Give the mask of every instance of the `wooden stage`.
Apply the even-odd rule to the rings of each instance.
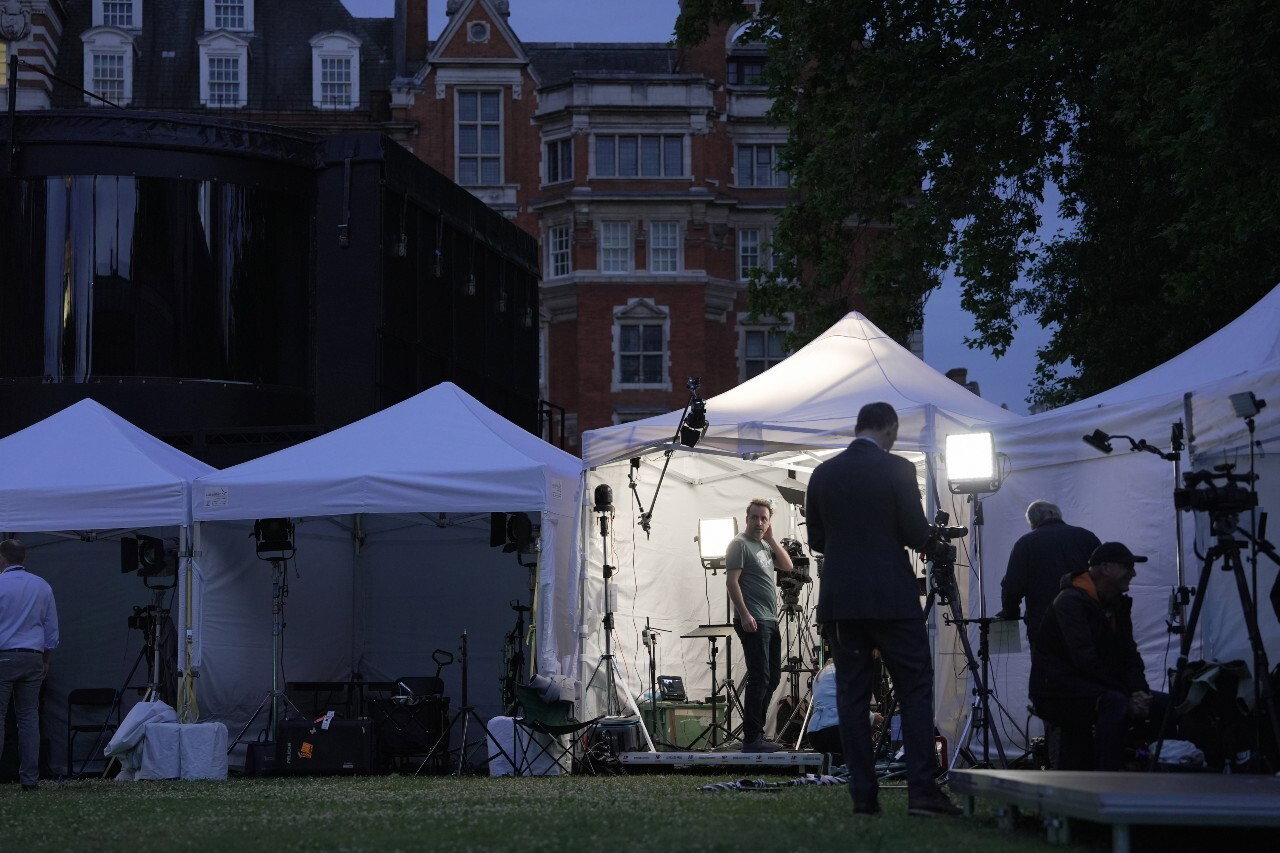
[[[1107,824],[1112,826],[1112,845],[1114,853],[1128,853],[1131,825],[1231,826],[1236,827],[1280,827],[1280,777],[1259,775],[1192,773],[1117,773],[1027,770],[955,770],[950,775],[950,790],[967,800],[967,812],[972,813],[976,796],[1019,809],[1038,812],[1046,818],[1050,842],[1070,843],[1070,821],[1074,819]]]

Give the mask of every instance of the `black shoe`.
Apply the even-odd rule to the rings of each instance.
[[[757,738],[757,739],[743,743],[742,752],[747,753],[769,753],[788,750],[786,746],[763,738]]]
[[[39,790],[39,785],[35,783],[30,784],[22,784],[22,790],[28,792],[34,792]]]
[[[956,805],[938,788],[926,795],[908,800],[908,814],[918,816],[963,816],[963,809]]]
[[[881,814],[881,809],[877,799],[873,799],[863,802],[854,801],[852,811],[855,816],[872,816]]]

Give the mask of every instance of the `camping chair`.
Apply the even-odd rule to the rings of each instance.
[[[516,732],[513,763],[518,765],[514,768],[518,775],[524,775],[533,768],[535,762],[544,756],[550,758],[565,774],[573,771],[573,751],[559,742],[558,737],[565,735],[574,735],[595,725],[600,717],[584,722],[570,720],[572,703],[567,700],[549,702],[541,698],[537,690],[529,685],[516,684],[515,689],[517,702],[523,711],[523,716],[515,718]],[[528,742],[521,743],[519,729],[528,731]],[[533,732],[546,736],[545,742],[533,739]],[[537,751],[530,755],[528,745],[537,745]]]
[[[81,773],[89,760],[96,760],[93,753],[100,747],[105,746],[108,733],[114,733],[120,726],[120,708],[117,691],[112,688],[78,688],[68,694],[66,770],[67,776],[74,776],[74,745],[77,734],[97,734],[93,751],[82,760]],[[75,723],[77,708],[83,716],[90,716],[94,723]]]

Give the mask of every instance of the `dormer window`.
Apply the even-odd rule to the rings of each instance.
[[[92,18],[94,27],[114,27],[128,29],[140,29],[142,25],[142,0],[94,0]]]
[[[360,55],[360,42],[350,34],[339,32],[319,34],[310,40],[312,51],[313,105],[323,109],[348,110],[359,107],[360,83],[359,77]]]
[[[205,30],[209,30],[254,31],[254,0],[205,0]]]
[[[83,77],[83,89],[99,96],[99,99],[85,94],[85,102],[92,106],[105,106],[102,97],[116,106],[125,106],[131,103],[134,62],[134,49],[133,36],[115,27],[100,27],[84,32],[81,37],[84,44]]]
[[[248,41],[226,31],[219,31],[198,40],[200,52],[200,81],[201,103],[206,106],[216,108],[234,108],[246,106],[247,101]]]

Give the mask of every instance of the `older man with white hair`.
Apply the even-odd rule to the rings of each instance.
[[[1031,531],[1018,540],[1010,553],[1006,573],[1002,583],[1002,605],[1000,616],[1007,619],[1018,619],[1021,601],[1026,598],[1026,621],[1028,641],[1034,645],[1041,621],[1060,590],[1062,577],[1079,573],[1088,567],[1090,555],[1102,543],[1090,530],[1066,524],[1058,506],[1046,500],[1034,500],[1027,506],[1026,515]]]

